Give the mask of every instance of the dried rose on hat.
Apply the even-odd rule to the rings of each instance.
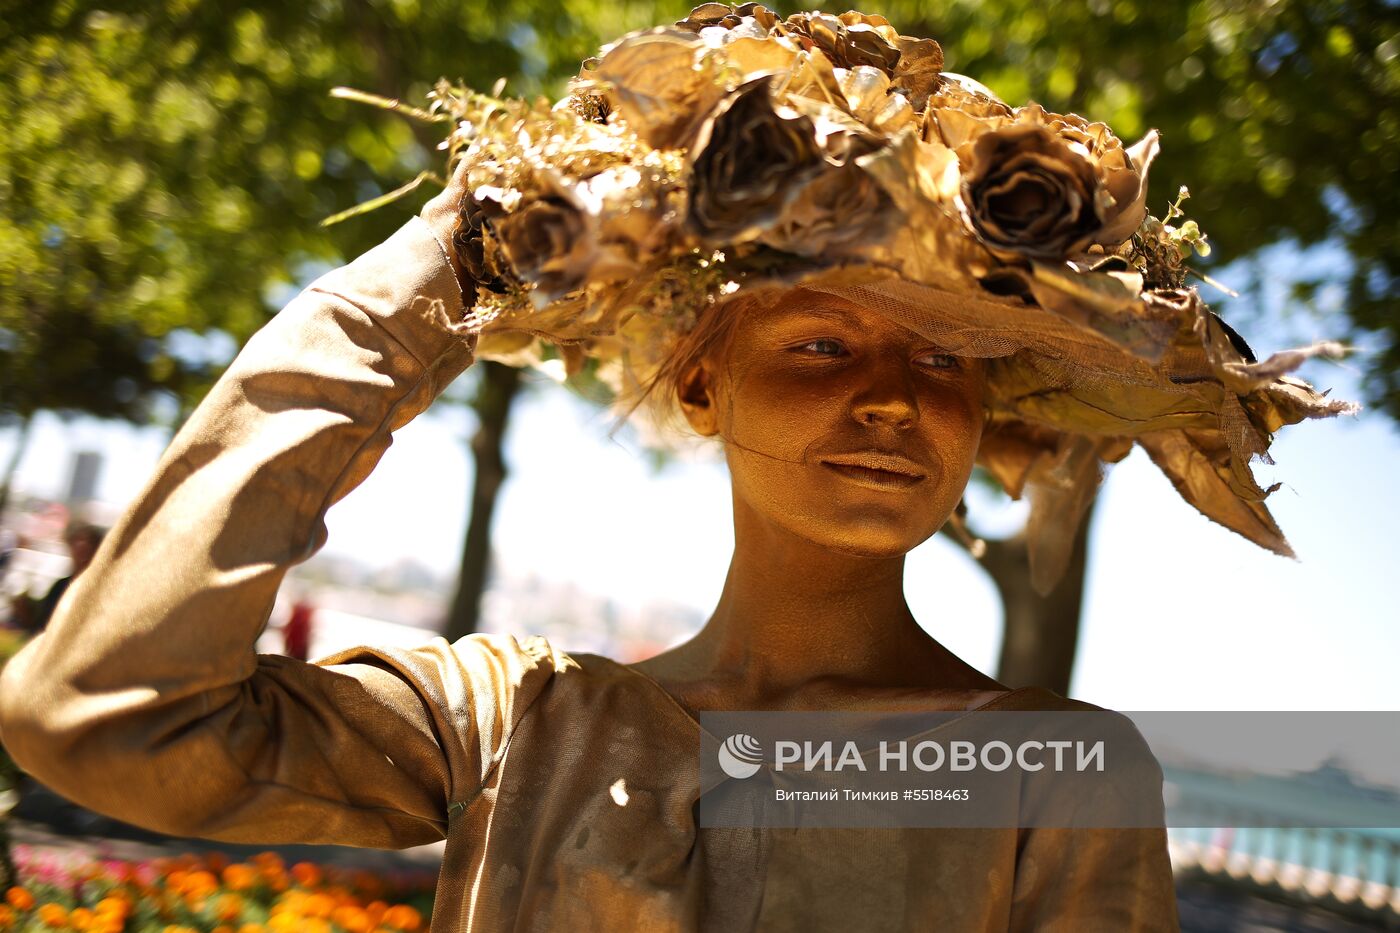
[[[581,265],[586,272],[587,253],[590,245],[586,236],[586,224],[582,214],[575,206],[558,197],[548,197],[532,201],[500,219],[495,226],[498,240],[506,257],[520,277],[535,284],[545,293],[565,293],[582,282]]]
[[[837,170],[824,172],[802,188],[784,210],[776,224],[762,235],[761,242],[780,250],[811,257],[847,255],[858,250],[862,245],[884,238],[899,215],[885,189],[853,160]]]
[[[961,205],[969,226],[986,244],[996,250],[1046,259],[1060,259],[1080,253],[1093,242],[1104,226],[1104,217],[1113,202],[1096,175],[1093,164],[1044,127],[1021,124],[987,132],[977,138],[962,164]]]
[[[707,244],[721,245],[753,239],[778,219],[786,205],[825,164],[811,119],[788,106],[775,106],[768,78],[749,83],[722,102],[697,140],[693,152],[689,224],[698,237]]]
[[[817,46],[836,67],[872,66],[891,75],[902,56],[896,45],[897,35],[884,18],[849,12],[841,17],[815,12],[794,14],[782,23],[784,34],[800,37],[805,47]]]

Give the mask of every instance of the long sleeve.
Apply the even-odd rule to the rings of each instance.
[[[6,666],[0,684],[0,738],[22,767],[59,792],[100,812],[166,832],[249,842],[325,842],[394,848],[442,838],[449,804],[477,792],[518,719],[549,675],[552,655],[546,642],[477,636],[449,645],[441,638],[418,650],[353,652],[316,665],[254,653],[284,573],[324,545],[326,510],[365,479],[391,443],[391,434],[424,410],[472,361],[477,337],[462,322],[464,308],[457,280],[431,224],[417,216],[384,243],[313,283],[252,338],[165,452],[153,477],[61,603],[49,627]]]

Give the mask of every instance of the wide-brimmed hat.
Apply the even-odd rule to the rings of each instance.
[[[1250,467],[1283,425],[1357,410],[1288,375],[1310,355],[1340,353],[1334,342],[1278,353],[1261,362],[1188,284],[1187,258],[1206,249],[1204,237],[1180,210],[1185,191],[1163,198],[1161,218],[1148,213],[1148,172],[1159,146],[1156,131],[1128,147],[1105,124],[1028,105],[1012,108],[970,78],[945,72],[938,42],[898,34],[882,16],[809,12],[782,18],[761,6],[710,3],[675,25],[623,36],[585,64],[568,97],[556,103],[512,100],[439,83],[430,113],[451,122],[450,164],[469,179],[454,246],[476,284],[471,315],[490,326],[477,344],[480,358],[592,372],[622,396],[650,381],[703,314],[724,314],[731,298],[763,289],[803,286],[880,311],[953,353],[987,358],[989,420],[977,459],[1013,497],[1031,494],[1029,543],[1034,581],[1043,592],[1058,578],[1103,470],[1139,444],[1199,511],[1265,548],[1291,555]]]

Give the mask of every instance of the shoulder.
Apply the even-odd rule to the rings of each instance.
[[[490,716],[508,733],[532,707],[544,698],[552,705],[567,701],[577,706],[606,693],[635,693],[645,682],[625,665],[602,656],[568,652],[541,635],[475,633],[451,642],[439,636],[413,648],[361,647],[343,651],[317,662],[321,666],[364,664],[386,669],[411,683],[428,703],[477,720]]]
[[[1008,690],[982,708],[987,709],[1035,712],[1088,712],[1111,713],[1112,711],[1085,701],[1066,697],[1047,688],[1034,686]]]
[[[476,632],[452,642],[438,636],[414,647],[358,647],[345,650],[315,662],[319,666],[353,673],[361,682],[371,676],[398,680],[413,691],[434,718],[445,716],[461,727],[473,727],[487,735],[507,736],[557,675],[577,665],[545,637]]]
[[[1148,743],[1131,717],[1123,713],[1085,701],[1066,697],[1043,687],[1029,687],[1009,691],[981,708],[985,710],[997,710],[1046,715],[1028,717],[1026,728],[1053,738],[1073,738],[1084,741],[1102,741],[1109,752],[1128,771],[1160,780],[1161,769]]]
[[[317,662],[321,667],[378,661],[393,667],[408,669],[432,666],[445,672],[453,668],[466,675],[489,674],[514,682],[550,676],[556,670],[569,665],[568,656],[562,653],[543,636],[538,635],[519,637],[513,634],[475,633],[451,642],[439,636],[413,647],[355,647],[341,651]]]

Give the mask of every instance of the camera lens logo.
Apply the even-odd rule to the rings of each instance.
[[[758,771],[763,761],[761,744],[754,737],[740,733],[731,736],[722,744],[718,752],[718,759],[722,771],[731,778],[742,779],[750,777]]]

